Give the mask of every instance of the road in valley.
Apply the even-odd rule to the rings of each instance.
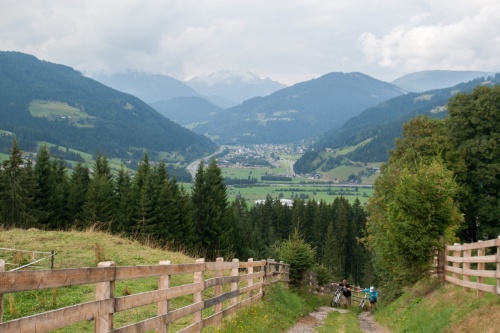
[[[195,178],[199,163],[203,160],[205,161],[209,161],[212,157],[222,152],[224,148],[220,147],[219,146],[218,150],[210,155],[207,156],[194,161],[187,166],[187,171],[192,175],[193,181]]]

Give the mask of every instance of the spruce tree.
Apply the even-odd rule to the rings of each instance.
[[[34,174],[36,185],[36,191],[34,200],[38,210],[42,213],[38,222],[44,228],[50,229],[54,227],[51,223],[53,220],[53,205],[56,201],[54,197],[56,194],[56,190],[54,184],[52,165],[50,159],[50,153],[46,145],[40,147],[37,157],[36,164],[34,168]]]
[[[33,197],[34,185],[32,181],[32,169],[30,165],[26,168],[26,164],[23,160],[21,151],[18,146],[14,138],[10,154],[9,159],[2,163],[3,169],[0,187],[0,202],[3,221],[6,227],[27,228],[37,226],[37,211],[33,204]]]
[[[83,227],[95,227],[99,229],[109,230],[113,229],[112,225],[114,220],[115,208],[115,195],[113,179],[107,158],[105,155],[98,154],[94,167],[94,174],[90,181],[86,195],[86,199],[83,208]]]
[[[135,204],[132,192],[132,186],[130,177],[128,171],[122,166],[118,174],[116,188],[116,195],[117,207],[116,220],[113,226],[113,232],[123,232],[130,234],[132,231],[135,224],[134,220]]]
[[[230,256],[234,254],[234,237],[232,223],[229,212],[226,189],[220,169],[213,158],[206,171],[203,171],[203,163],[200,163],[192,192],[192,198],[197,234],[200,240],[200,250],[206,254],[207,258],[213,259],[219,256]]]
[[[67,207],[68,213],[68,218],[69,222],[68,227],[69,228],[83,224],[81,222],[83,218],[82,213],[88,187],[90,180],[89,171],[87,167],[83,166],[81,162],[77,162],[74,168],[69,181],[68,190],[68,203]]]

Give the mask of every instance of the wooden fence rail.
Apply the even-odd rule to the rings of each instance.
[[[482,297],[485,292],[495,293],[500,296],[500,236],[496,239],[468,244],[463,244],[445,245],[443,250],[439,251],[438,256],[438,275],[441,281],[446,281],[464,287],[465,290],[473,289],[477,290],[478,296]],[[485,278],[490,278],[490,283],[485,283]]]
[[[168,261],[162,261],[159,265],[145,266],[115,267],[114,262],[102,262],[95,268],[64,269],[56,270],[3,272],[4,262],[0,259],[0,332],[10,333],[31,332],[50,332],[86,320],[95,319],[95,332],[144,332],[152,330],[168,333],[169,324],[187,316],[192,316],[192,323],[178,331],[183,333],[198,332],[204,327],[219,324],[223,318],[241,308],[262,299],[264,287],[270,284],[280,282],[288,285],[289,265],[268,260],[241,262],[237,259],[225,263],[221,257],[214,262],[206,262],[200,258],[193,264],[179,264],[173,265]],[[68,306],[63,308],[13,320],[2,322],[3,306],[2,300],[3,294],[80,285],[95,284],[96,296],[95,301]],[[158,277],[158,290],[118,297],[114,295],[115,281],[137,279],[148,277]],[[157,316],[116,329],[113,326],[113,315],[119,312],[152,304],[157,305]],[[193,300],[192,304],[170,311],[169,304],[171,299],[192,294]],[[171,277],[175,275],[193,273],[193,283],[171,287]],[[213,314],[204,318],[202,310],[213,307]],[[213,296],[203,292],[209,288],[214,288]],[[206,272],[210,272],[215,277],[205,278]]]

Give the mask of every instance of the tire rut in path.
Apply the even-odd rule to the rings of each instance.
[[[391,333],[390,330],[374,321],[373,316],[370,312],[361,312],[358,317],[359,325],[361,330],[365,333]]]
[[[336,311],[343,313],[348,310],[337,309],[330,307],[323,306],[318,309],[318,311],[310,313],[310,314],[302,318],[296,323],[294,327],[286,331],[286,333],[312,333],[316,327],[322,326],[329,312]]]
[[[343,313],[348,312],[348,310],[345,310],[328,307],[320,307],[317,312],[313,312],[306,316],[302,318],[296,323],[294,327],[286,331],[286,333],[313,333],[316,328],[322,326],[329,312],[336,311]],[[369,312],[362,312],[358,317],[360,328],[364,333],[392,333],[386,327],[382,326],[373,320],[373,315]]]

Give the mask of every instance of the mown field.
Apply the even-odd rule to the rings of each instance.
[[[47,118],[50,120],[65,120],[72,123],[78,127],[93,127],[92,121],[96,118],[91,116],[84,111],[77,108],[71,106],[66,103],[54,101],[34,100],[30,103],[29,110],[32,116],[36,117],[40,117]]]

